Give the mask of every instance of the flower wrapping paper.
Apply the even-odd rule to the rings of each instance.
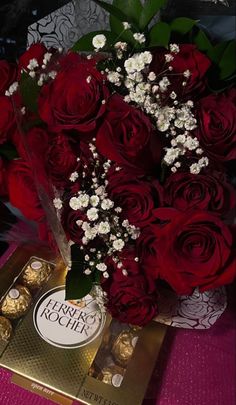
[[[78,38],[90,31],[95,30],[102,26],[105,28],[108,23],[108,18],[106,13],[92,2],[72,1],[28,27],[28,46],[39,41],[44,43],[49,47],[61,47],[66,50],[70,48]],[[168,290],[163,290],[160,299],[159,315],[155,319],[156,321],[173,327],[189,329],[208,329],[214,324],[224,311],[227,305],[227,297],[225,288],[223,287],[201,293],[196,289],[191,296],[177,296]],[[218,1],[226,5],[222,0]],[[216,3],[216,1],[210,0]]]

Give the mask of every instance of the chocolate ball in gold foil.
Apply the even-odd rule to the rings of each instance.
[[[2,316],[0,316],[0,341],[8,341],[12,333],[12,326],[10,321],[6,318]]]
[[[42,262],[38,260],[33,260],[26,268],[23,273],[22,276],[22,280],[23,284],[29,288],[35,289],[41,287],[48,279],[51,272],[51,268],[49,264]]]
[[[7,317],[11,319],[17,319],[24,315],[30,306],[32,298],[30,292],[26,287],[21,285],[17,285],[17,286],[11,289],[6,296],[3,301],[1,307],[2,314]]]
[[[120,366],[112,365],[114,366],[105,367],[102,369],[98,377],[99,380],[107,384],[112,385],[116,387],[119,387],[121,384],[123,379],[124,373],[125,370],[119,367]]]
[[[134,343],[135,339],[134,338],[134,334],[129,331],[122,331],[115,340],[113,344],[112,351],[112,352],[115,362],[123,367],[126,367],[133,353],[134,348],[135,344]]]

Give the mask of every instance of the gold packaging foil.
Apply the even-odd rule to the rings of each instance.
[[[41,287],[48,279],[50,275],[51,271],[51,267],[48,263],[41,261],[38,259],[33,259],[28,266],[27,266],[22,275],[22,283],[27,287],[30,289],[36,289]]]
[[[123,367],[126,367],[133,353],[136,341],[136,336],[135,338],[134,334],[129,331],[122,331],[113,343],[112,352],[115,362]]]
[[[124,371],[125,370],[120,367],[115,365],[111,365],[110,367],[105,367],[103,368],[98,376],[98,379],[103,382],[107,384],[113,385],[115,387],[119,387],[121,384],[123,380]]]
[[[2,316],[0,316],[0,340],[4,341],[8,341],[12,333],[12,326],[10,321],[6,318]]]
[[[26,313],[30,306],[32,298],[29,290],[24,286],[20,285],[16,285],[14,288],[10,289],[10,290],[4,299],[1,306],[1,311],[3,315],[11,319],[17,319],[24,315]]]

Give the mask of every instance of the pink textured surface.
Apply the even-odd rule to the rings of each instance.
[[[222,316],[211,329],[205,331],[169,329],[164,343],[145,398],[144,405],[236,405],[236,399],[236,302],[235,298],[229,304],[228,308]],[[10,373],[0,369],[0,382],[1,386],[0,397],[0,405],[53,405],[53,402],[43,399],[36,395],[25,391],[10,383]]]

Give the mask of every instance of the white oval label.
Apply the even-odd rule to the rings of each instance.
[[[14,288],[10,290],[8,294],[9,298],[14,299],[18,299],[20,295],[19,291],[16,289]]]
[[[105,316],[98,305],[94,298],[89,294],[82,299],[77,301],[65,301],[65,286],[59,286],[47,292],[42,296],[40,298],[36,304],[33,315],[34,325],[39,335],[46,341],[52,345],[58,347],[72,349],[86,345],[94,340],[101,332],[104,326],[105,320]]]
[[[42,263],[39,261],[33,261],[30,266],[33,270],[38,270],[42,268]]]

